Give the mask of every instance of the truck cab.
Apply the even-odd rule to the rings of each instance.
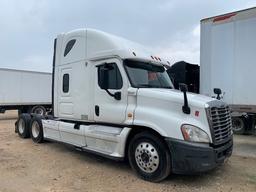
[[[209,97],[187,92],[186,88],[183,84],[181,91],[175,90],[164,66],[168,63],[161,58],[153,55],[142,46],[127,40],[107,33],[92,29],[81,29],[59,35],[55,40],[53,66],[53,85],[52,89],[53,101],[53,118],[42,117],[25,114],[21,115],[17,123],[17,129],[20,136],[24,137],[23,133],[27,131],[34,141],[39,143],[45,139],[49,139],[66,143],[73,145],[82,150],[99,154],[117,160],[128,159],[133,170],[143,179],[156,182],[164,179],[171,173],[198,173],[213,169],[231,155],[233,143],[231,125],[230,111],[227,105],[221,101]]]

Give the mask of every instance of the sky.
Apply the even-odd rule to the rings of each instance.
[[[172,63],[183,60],[192,63],[200,64],[200,19],[256,6],[256,0],[169,0],[131,0],[127,1],[121,0],[23,0],[0,0],[0,44],[1,42],[0,53],[1,59],[0,68],[8,68],[39,71],[51,72],[52,68],[53,43],[54,39],[59,33],[81,28],[93,28],[117,35],[144,45],[154,50],[155,55],[165,58]]]

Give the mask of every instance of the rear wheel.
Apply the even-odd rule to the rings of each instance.
[[[28,138],[30,136],[29,129],[29,128],[31,117],[29,114],[21,114],[21,116],[20,114],[16,124],[17,128],[18,135],[22,138]]]
[[[46,114],[46,110],[45,107],[41,106],[35,106],[31,109],[31,113],[33,113],[39,115],[45,115]]]
[[[34,116],[31,121],[30,128],[30,134],[33,141],[37,143],[42,143],[44,139],[43,135],[43,131],[42,120],[40,116]]]
[[[233,117],[232,120],[232,128],[234,133],[237,134],[244,134],[245,132],[245,119],[242,117]]]
[[[165,144],[162,139],[148,132],[143,132],[134,136],[134,137],[130,142],[128,152],[128,156],[130,164],[133,170],[142,178],[146,180],[154,182],[158,182],[166,178],[170,174],[171,168],[171,157],[168,148]]]

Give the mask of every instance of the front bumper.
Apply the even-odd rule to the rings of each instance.
[[[168,138],[165,139],[168,145],[169,149],[171,153],[172,161],[172,169],[173,173],[184,174],[195,174],[211,170],[223,163],[225,159],[231,156],[233,148],[233,138],[231,137],[229,141],[221,145],[215,146],[210,146],[209,144],[197,143],[187,142],[185,141]]]

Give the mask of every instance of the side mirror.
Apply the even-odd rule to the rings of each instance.
[[[221,89],[217,88],[214,88],[214,93],[218,95],[220,95],[222,93]]]
[[[180,83],[179,86],[181,92],[187,92],[188,90],[187,85],[182,83]]]
[[[101,65],[98,71],[98,83],[101,89],[105,90],[110,96],[117,100],[121,100],[121,92],[116,92],[113,94],[107,89],[111,88],[109,86],[109,70],[113,70],[114,68],[112,64],[106,63],[102,65]]]
[[[121,92],[115,92],[114,94],[114,98],[117,100],[121,100]]]
[[[187,93],[186,93],[188,89],[186,84],[180,83],[179,86],[181,92],[183,92],[184,96],[184,106],[183,104],[182,109],[183,113],[188,114],[190,114],[190,110],[191,111],[189,106],[188,105]]]
[[[213,90],[216,95],[217,93],[217,97],[216,97],[219,101],[220,99],[220,94],[222,94],[222,92],[220,88],[214,88],[214,90]]]
[[[103,67],[101,69],[100,67],[99,74],[99,85],[101,89],[106,89],[104,90],[108,89],[108,69]]]

